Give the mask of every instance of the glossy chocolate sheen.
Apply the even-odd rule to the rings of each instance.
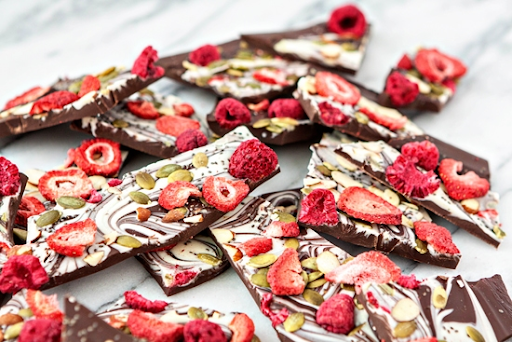
[[[20,173],[20,186],[19,191],[17,197],[12,197],[8,202],[8,215],[6,223],[0,219],[0,241],[8,244],[12,246],[14,244],[13,235],[13,229],[19,205],[20,205],[28,178],[25,174]],[[0,197],[0,201],[4,199]]]

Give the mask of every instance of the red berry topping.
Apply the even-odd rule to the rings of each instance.
[[[64,170],[57,170],[49,171],[40,178],[38,187],[41,194],[48,200],[54,201],[61,196],[68,196],[86,198],[90,195],[94,188],[92,183],[85,172],[79,169],[68,169]]]
[[[114,187],[119,185],[122,184],[122,180],[115,178],[111,179],[106,183],[111,187]]]
[[[286,248],[282,254],[278,258],[275,263],[271,265],[267,274],[267,279],[270,285],[271,285],[272,293],[276,295],[297,295],[302,294],[306,285],[301,275],[303,270],[299,259],[298,252],[292,248]]]
[[[285,237],[295,237],[299,236],[300,232],[299,225],[295,222],[289,222],[273,221],[266,229],[263,233],[265,236],[270,237],[278,238]]]
[[[401,58],[397,65],[397,69],[398,68],[406,70],[409,70],[413,68],[412,62],[408,55],[406,54],[404,54]]]
[[[370,109],[362,107],[358,110],[367,116],[371,120],[376,123],[388,128],[393,131],[399,130],[406,124],[408,120],[406,116],[390,116],[377,111],[371,111]]]
[[[415,233],[419,239],[426,242],[432,246],[436,251],[440,253],[455,254],[459,254],[460,252],[456,245],[453,243],[451,234],[447,229],[443,227],[430,222],[418,221],[414,223]]]
[[[455,82],[451,79],[446,79],[442,82],[442,86],[443,85],[448,88],[454,93],[456,92],[456,86],[457,86]]]
[[[158,200],[159,204],[164,208],[168,210],[171,210],[175,208],[182,207],[186,204],[190,196],[197,197],[201,197],[202,195],[201,191],[197,187],[191,183],[186,181],[175,181],[168,184],[162,191]]]
[[[239,101],[231,98],[225,98],[220,101],[217,105],[215,112],[215,118],[222,128],[227,129],[233,129],[243,124],[250,123],[251,119],[251,113],[245,105]]]
[[[243,313],[238,313],[232,320],[229,325],[229,329],[231,330],[233,334],[230,342],[251,342],[254,335],[255,329],[254,323],[250,317]]]
[[[410,196],[418,198],[424,198],[438,189],[440,184],[439,180],[433,171],[428,171],[426,174],[418,170],[413,162],[400,155],[393,164],[386,169],[386,177],[389,183],[399,192],[407,196]]]
[[[158,119],[160,115],[157,110],[151,102],[147,101],[130,101],[126,103],[128,111],[140,118],[150,120],[154,120]]]
[[[270,104],[269,100],[267,99],[265,99],[255,104],[248,104],[248,108],[253,111],[255,112],[264,111],[268,109]]]
[[[185,270],[182,272],[178,272],[180,273],[175,274],[173,283],[172,284],[173,288],[175,286],[182,286],[190,283],[197,275],[199,273],[191,270]]]
[[[204,146],[208,143],[208,139],[203,132],[197,129],[190,129],[181,133],[177,138],[175,143],[178,150],[181,153],[192,150],[199,147]]]
[[[247,141],[242,142],[232,155],[229,162],[229,173],[236,178],[247,179],[256,182],[271,175],[275,171],[278,166],[278,158],[276,153],[270,148],[255,138]]]
[[[321,326],[328,331],[339,334],[346,334],[354,328],[354,310],[355,308],[353,298],[346,294],[336,294],[325,301],[321,304],[316,314],[316,322]]]
[[[240,246],[245,252],[247,256],[252,257],[270,251],[272,248],[272,239],[266,238],[253,238],[249,240],[240,245]]]
[[[184,335],[184,342],[227,342],[227,339],[222,329],[218,324],[208,321],[200,319],[196,319],[188,322],[185,326],[183,331]]]
[[[50,87],[41,87],[37,86],[12,99],[7,102],[3,110],[5,110],[21,105],[26,104],[33,101],[47,93],[50,89]]]
[[[435,170],[439,161],[439,151],[436,145],[429,141],[425,140],[421,142],[410,142],[402,146],[401,151],[403,156],[427,171]]]
[[[19,190],[21,185],[19,172],[18,167],[7,159],[0,155],[0,197],[5,196],[11,196],[16,194]]]
[[[175,112],[175,115],[185,117],[191,117],[195,112],[193,106],[187,103],[178,103],[180,104],[175,104],[174,103],[173,108]]]
[[[26,300],[28,305],[36,318],[41,318],[50,319],[62,322],[64,316],[63,312],[59,308],[57,299],[56,295],[45,296],[41,291],[36,290],[28,289],[26,293]]]
[[[315,189],[303,199],[301,203],[301,208],[298,219],[299,222],[316,226],[324,225],[333,226],[338,224],[339,220],[334,196],[331,191],[324,189]]]
[[[214,61],[220,60],[221,58],[218,47],[210,44],[206,44],[196,49],[189,54],[189,59],[191,63],[202,66],[206,66]]]
[[[276,312],[271,310],[270,306],[272,301],[273,296],[272,293],[266,293],[262,296],[260,309],[262,313],[266,316],[270,318],[273,328],[280,324],[284,322],[289,315],[289,313],[286,307],[283,307],[280,311]]]
[[[268,109],[268,118],[279,117],[289,117],[298,120],[302,120],[306,118],[306,115],[300,104],[298,100],[294,99],[278,99],[274,100]]]
[[[356,6],[352,5],[345,5],[340,7],[339,7],[332,12],[327,25],[328,30],[334,33],[345,36],[356,38],[361,38],[365,34],[367,25],[365,17],[363,13]]]
[[[389,97],[392,104],[397,107],[404,106],[411,103],[415,100],[419,93],[419,86],[415,83],[409,80],[403,75],[397,71],[393,71],[389,76],[386,81],[385,93],[387,93]]]
[[[264,67],[256,70],[253,74],[253,78],[261,83],[265,83],[273,85],[287,86],[292,84],[292,82],[286,79],[286,74],[283,70]]]
[[[460,201],[466,199],[481,197],[485,195],[490,190],[490,185],[487,180],[478,176],[475,172],[471,171],[463,175],[459,175],[458,172],[462,171],[463,167],[463,163],[452,159],[447,158],[440,161],[438,172],[446,188],[448,195],[455,200]]]
[[[328,126],[340,126],[344,125],[350,121],[350,117],[346,115],[338,108],[333,106],[327,102],[322,102],[318,104],[320,114],[320,118],[323,123]]]
[[[4,293],[15,293],[22,289],[37,289],[49,281],[48,275],[42,266],[38,258],[32,255],[15,255],[10,257],[3,266],[0,276],[0,291]]]
[[[167,302],[160,300],[150,301],[152,300],[147,299],[135,291],[127,291],[123,294],[127,305],[132,309],[141,310],[145,312],[157,313],[163,311],[168,304]]]
[[[93,190],[88,200],[86,201],[89,203],[97,203],[101,202],[102,198],[102,196],[98,191],[94,190]]]
[[[341,194],[338,203],[338,208],[351,216],[368,222],[382,224],[399,225],[402,221],[402,213],[400,209],[382,198],[363,188],[357,187],[347,187]]]
[[[453,57],[446,55],[435,49],[420,49],[416,55],[415,62],[416,69],[427,79],[432,82],[440,82],[446,79],[455,79],[464,75],[467,70],[466,66],[459,60]]]
[[[45,211],[45,207],[36,197],[32,196],[24,196],[20,203],[15,221],[15,224],[19,225],[23,227],[27,227],[27,219],[32,216],[37,215]]]
[[[249,186],[244,181],[238,180],[230,180],[223,177],[218,177],[210,176],[205,179],[202,190],[203,192],[203,196],[206,202],[223,212],[227,212],[235,209],[242,200],[247,196],[250,191]]]
[[[158,56],[157,51],[152,48],[152,46],[147,46],[141,53],[135,61],[131,70],[131,73],[137,75],[143,79],[150,78],[160,78],[164,73],[164,69],[159,66],[155,66],[154,63],[158,60]]]
[[[117,175],[120,169],[122,161],[122,157],[120,148],[120,144],[104,138],[97,138],[89,140],[83,141],[81,146],[74,150],[74,161],[77,166],[89,175],[99,175],[109,177]]]
[[[92,245],[94,242],[97,229],[96,222],[89,218],[86,220],[68,224],[57,230],[47,238],[46,243],[47,241],[49,247],[56,252],[62,255],[73,257],[82,256],[86,247]]]
[[[19,342],[60,342],[61,340],[62,324],[58,321],[51,319],[46,319],[36,319],[26,320],[23,325],[22,329],[19,336],[17,340]]]
[[[146,339],[150,342],[177,342],[182,340],[184,327],[183,325],[177,324],[170,322],[164,322],[153,315],[139,310],[134,310],[128,315],[127,325],[132,335],[136,337]]]
[[[318,72],[315,77],[315,81],[316,87],[318,94],[324,97],[331,97],[335,101],[344,104],[354,105],[357,104],[361,96],[358,88],[351,84],[341,77],[335,74],[328,72]]]
[[[90,75],[86,75],[83,80],[79,91],[78,94],[79,97],[82,97],[92,91],[96,91],[100,89],[101,85],[100,81],[97,77]]]
[[[70,168],[74,163],[74,157],[75,149],[71,148],[67,150],[67,157],[63,164],[63,167],[66,168]]]
[[[374,292],[368,291],[366,295],[367,297],[367,301],[368,303],[376,308],[379,308],[380,306],[378,301],[373,293]]]
[[[161,132],[172,136],[177,137],[185,131],[191,129],[196,130],[200,130],[200,125],[199,121],[184,117],[176,116],[171,116],[167,115],[159,117],[156,121],[156,128]]]
[[[61,109],[65,106],[79,99],[79,96],[72,92],[66,91],[56,91],[39,99],[33,103],[32,107],[29,114],[38,114],[42,113],[47,112],[53,109]]]
[[[419,288],[420,283],[421,282],[417,280],[415,274],[407,275],[402,274],[398,279],[396,282],[397,282],[397,284],[403,287],[411,289],[415,289]]]

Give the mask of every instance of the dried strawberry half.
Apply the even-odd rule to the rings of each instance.
[[[31,109],[29,113],[31,115],[44,113],[49,111],[53,109],[61,109],[65,106],[79,99],[78,95],[72,92],[66,91],[57,91],[49,94],[41,98],[34,102]]]
[[[62,196],[68,196],[86,198],[91,194],[94,189],[93,185],[90,179],[88,178],[86,173],[80,169],[67,169],[65,170],[53,170],[46,173],[40,178],[38,188],[43,197],[44,197],[48,200],[53,201]]]
[[[451,234],[447,229],[443,227],[430,222],[418,221],[414,223],[415,233],[419,239],[426,242],[432,246],[436,251],[440,253],[455,254],[459,254],[460,252],[456,245],[453,243]]]
[[[83,255],[85,248],[93,244],[95,240],[95,236],[97,229],[96,222],[89,218],[85,220],[68,224],[60,228],[50,235],[46,240],[50,248],[59,254],[72,257],[75,257]]]
[[[49,281],[48,275],[37,257],[25,254],[23,255],[14,255],[8,258],[8,259],[3,266],[0,276],[0,291],[4,293],[15,293],[22,289],[37,289]]]
[[[490,184],[486,179],[479,177],[475,172],[470,171],[463,175],[459,175],[458,172],[462,171],[463,167],[463,163],[447,157],[440,162],[438,172],[446,188],[448,195],[455,200],[460,201],[466,199],[482,197],[490,190]]]
[[[194,64],[202,66],[206,66],[212,62],[221,59],[218,47],[210,44],[206,44],[190,52],[189,57],[190,62]]]
[[[265,253],[271,250],[273,245],[272,239],[266,238],[253,238],[241,244],[240,246],[245,252],[247,256],[252,257],[260,254]]]
[[[378,124],[388,128],[394,131],[398,130],[404,127],[408,120],[406,116],[400,115],[393,116],[387,115],[377,111],[371,111],[370,109],[362,107],[359,111],[369,117],[369,119]]]
[[[338,201],[338,208],[353,217],[372,223],[398,225],[402,223],[402,213],[400,209],[382,198],[363,188],[357,187],[348,187],[342,192]]]
[[[177,138],[175,144],[177,149],[181,153],[192,150],[199,147],[204,146],[209,142],[207,138],[202,131],[195,129],[189,129],[180,134]]]
[[[140,310],[146,312],[157,313],[163,311],[168,304],[167,302],[160,300],[150,301],[152,300],[147,299],[135,291],[126,291],[124,294],[125,301],[128,306],[133,309]]]
[[[356,38],[361,38],[365,34],[367,25],[365,17],[363,13],[356,6],[352,5],[345,5],[340,7],[339,7],[332,12],[330,17],[327,23],[327,27],[329,31],[336,33],[340,35]]]
[[[435,170],[439,161],[439,151],[436,145],[431,142],[427,140],[420,142],[410,142],[402,146],[401,151],[402,155],[406,158],[410,160],[415,163],[422,168],[428,171]]]
[[[19,171],[18,167],[13,163],[4,157],[0,155],[0,196],[11,196],[16,194],[19,190],[21,185]]]
[[[251,139],[241,143],[230,158],[228,171],[234,177],[242,179],[248,179],[255,182],[259,181],[264,178],[269,176],[278,168],[278,158],[276,153],[270,148],[257,139]]]
[[[306,119],[306,115],[299,101],[295,99],[276,99],[271,104],[268,109],[268,118],[279,117],[277,118],[284,117],[289,117],[298,120]]]
[[[405,70],[409,70],[413,68],[413,66],[412,62],[410,58],[407,54],[404,54],[401,58],[397,64],[397,68],[403,69]]]
[[[36,318],[43,318],[50,319],[62,322],[64,316],[63,312],[59,309],[56,295],[46,296],[41,291],[28,289],[26,293],[26,300],[28,305]]]
[[[129,112],[140,118],[150,120],[154,120],[158,119],[160,115],[157,110],[151,102],[147,101],[130,101],[125,104]]]
[[[288,222],[274,221],[269,225],[268,225],[263,233],[265,236],[270,237],[278,238],[285,237],[295,237],[299,236],[300,232],[299,225],[295,222]]]
[[[339,334],[346,334],[354,328],[354,301],[352,297],[346,294],[336,294],[325,301],[321,304],[316,314],[316,322],[321,326],[328,331]]]
[[[182,340],[184,327],[183,325],[163,321],[151,314],[138,310],[134,310],[128,315],[127,325],[129,328],[132,335],[136,337],[146,339],[150,342],[177,342]]]
[[[35,86],[37,87],[32,88],[20,95],[8,101],[5,105],[3,110],[7,110],[11,108],[31,102],[46,94],[50,89],[50,87],[45,87]]]
[[[254,323],[250,317],[243,313],[239,313],[235,315],[235,316],[229,324],[229,329],[232,331],[233,335],[230,342],[251,342],[254,336],[255,328]]]
[[[439,180],[433,171],[429,171],[424,173],[417,169],[413,162],[400,155],[391,166],[387,167],[386,172],[386,178],[391,185],[399,192],[407,196],[410,196],[418,198],[424,198],[438,189],[440,184]]]
[[[220,101],[217,105],[215,111],[215,118],[222,128],[227,129],[233,129],[243,124],[250,123],[251,119],[251,114],[248,108],[244,104],[239,101],[232,98],[225,98]]]
[[[59,321],[51,319],[41,318],[36,319],[26,320],[23,324],[23,326],[19,336],[17,339],[17,342],[61,342],[62,325]]]
[[[328,102],[320,102],[318,106],[320,114],[320,118],[323,123],[328,126],[340,126],[344,125],[350,121],[350,117],[344,114],[339,108],[335,107]]]
[[[152,46],[147,46],[141,53],[135,61],[131,70],[131,73],[137,75],[143,79],[150,78],[160,78],[164,73],[164,69],[159,66],[155,66],[154,63],[158,60],[158,56],[157,51],[152,48]]]
[[[37,215],[45,211],[45,207],[43,203],[39,201],[36,197],[32,196],[23,196],[23,197],[20,203],[15,221],[15,224],[23,227],[27,227],[27,219],[32,216]]]
[[[74,161],[77,166],[89,175],[99,175],[107,177],[111,177],[117,175],[120,169],[122,161],[122,157],[120,148],[120,144],[104,138],[97,138],[91,140],[83,141],[81,146],[74,150]]]
[[[184,332],[184,342],[227,342],[227,339],[220,325],[212,322],[200,319],[195,319],[185,324],[183,334]]]
[[[336,209],[336,204],[334,196],[331,191],[324,189],[315,189],[303,199],[301,203],[301,207],[298,219],[299,222],[316,226],[325,225],[333,226],[339,223],[339,218]]]
[[[161,132],[172,136],[177,137],[184,132],[189,129],[198,130],[200,129],[200,123],[196,120],[184,117],[176,116],[171,116],[167,115],[159,117],[156,121],[156,128]]]
[[[386,81],[385,92],[389,97],[392,104],[397,107],[404,106],[411,103],[415,100],[419,93],[419,86],[415,83],[407,79],[404,75],[397,71],[393,71],[388,77]]]
[[[167,210],[171,210],[175,208],[182,207],[186,204],[190,196],[197,197],[201,197],[202,195],[201,191],[197,187],[191,183],[186,181],[175,181],[168,184],[162,191],[159,197],[158,201],[160,205]]]
[[[416,69],[427,79],[432,82],[441,82],[446,79],[455,79],[464,75],[467,70],[466,66],[459,60],[455,58],[442,53],[436,49],[420,49],[416,55],[415,62]]]
[[[283,70],[265,67],[255,70],[252,75],[255,80],[260,82],[269,84],[274,85],[287,86],[293,83],[286,78],[286,74]]]
[[[292,248],[286,248],[278,258],[271,266],[267,274],[267,279],[270,285],[271,285],[272,293],[276,295],[299,295],[303,293],[306,285],[301,275],[303,270],[299,258],[298,252]]]
[[[331,97],[335,101],[344,104],[353,105],[357,104],[361,96],[358,88],[351,84],[341,77],[335,74],[328,72],[318,72],[315,76],[315,83],[318,94],[324,97]]]
[[[207,203],[213,206],[217,209],[223,212],[227,212],[235,209],[238,205],[248,194],[250,190],[249,186],[244,181],[238,180],[230,180],[223,177],[214,176],[210,176],[205,179],[202,190],[203,196]]]
[[[92,91],[96,91],[100,89],[101,85],[101,84],[100,80],[96,77],[91,75],[86,75],[83,80],[79,91],[78,94],[79,97],[82,97]]]
[[[195,112],[193,106],[187,103],[178,103],[180,104],[175,104],[174,103],[173,108],[175,112],[175,115],[185,117],[191,117]]]

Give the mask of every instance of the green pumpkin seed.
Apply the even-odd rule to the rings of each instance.
[[[175,164],[169,164],[160,168],[156,173],[156,177],[159,178],[166,178],[172,173],[178,170],[182,169],[183,168],[179,165]]]
[[[86,205],[86,201],[80,198],[69,196],[60,196],[56,201],[58,204],[64,208],[69,209],[79,209]]]
[[[368,124],[369,122],[369,117],[366,115],[360,112],[356,112],[354,115],[358,123],[364,124]]]
[[[323,278],[319,278],[321,279],[318,279],[309,283],[308,283],[306,287],[312,289],[312,288],[316,288],[322,286],[326,283],[327,283],[327,280]]]
[[[268,267],[266,268],[262,268],[258,269],[257,274],[262,274],[266,276],[268,273],[269,269]]]
[[[147,88],[143,88],[143,89],[139,91],[140,96],[141,95],[146,95],[153,96],[156,94],[153,91]]]
[[[130,248],[138,248],[142,246],[142,243],[134,237],[126,235],[121,235],[116,239],[116,243],[122,246]]]
[[[420,254],[424,254],[428,252],[427,246],[425,242],[419,239],[416,239],[416,243],[415,250],[419,252]]]
[[[253,59],[254,56],[252,52],[248,50],[239,50],[236,55],[235,58],[238,59]]]
[[[314,305],[318,305],[317,306],[321,305],[324,301],[324,299],[322,295],[315,291],[310,289],[305,289],[305,290],[302,295],[306,301]]]
[[[112,123],[112,125],[116,128],[125,128],[129,127],[129,123],[121,119],[115,119]]]
[[[262,119],[257,121],[252,125],[254,129],[263,128],[269,126],[271,122],[270,119]]]
[[[313,282],[314,281],[320,278],[324,275],[322,272],[316,271],[309,274],[308,275],[308,279],[307,283]]]
[[[79,92],[83,81],[81,79],[70,84],[68,88],[68,91],[72,92],[76,94]]]
[[[190,307],[188,311],[188,317],[192,319],[196,319],[207,320],[208,318],[208,316],[202,309],[194,307]]]
[[[33,316],[33,313],[31,309],[29,308],[24,308],[19,310],[18,315],[24,318],[29,318]]]
[[[342,48],[346,51],[356,51],[357,49],[357,45],[353,43],[349,42],[345,42],[341,44]]]
[[[496,235],[498,239],[504,239],[506,237],[506,233],[502,230],[500,228],[498,225],[496,225],[493,227],[493,231]]]
[[[275,213],[278,217],[278,220],[281,222],[289,223],[292,222],[296,222],[296,218],[292,215],[288,213],[284,212],[277,212]]]
[[[473,341],[478,342],[485,342],[485,340],[481,333],[478,330],[471,326],[467,326],[466,328],[466,332],[467,334]]]
[[[288,332],[294,332],[298,330],[304,325],[305,321],[305,319],[304,314],[300,312],[296,312],[288,316],[284,322],[283,323],[284,329]]]
[[[431,87],[431,91],[434,95],[438,95],[439,96],[443,94],[445,90],[445,88],[444,87],[433,83],[429,83],[430,89]]]
[[[155,181],[151,175],[145,172],[141,172],[137,173],[135,178],[136,182],[140,187],[144,189],[149,190],[153,189],[155,186]]]
[[[4,335],[4,340],[9,340],[17,338],[20,334],[21,331],[23,327],[24,322],[20,322],[10,326],[5,330]]]
[[[406,338],[413,334],[417,327],[416,323],[414,321],[410,321],[408,322],[399,322],[396,326],[393,331],[393,336],[397,338]]]
[[[252,284],[256,285],[257,286],[268,288],[270,287],[270,285],[267,280],[267,276],[263,274],[259,274],[257,273],[252,275],[250,280]]]
[[[176,208],[171,210],[162,218],[162,222],[167,223],[176,222],[182,219],[186,216],[188,210],[184,207],[179,207],[181,208]]]
[[[291,248],[295,250],[297,250],[299,247],[299,241],[295,238],[288,238],[290,239],[286,239],[286,241],[284,243],[284,247],[287,248]]]
[[[96,77],[100,77],[109,75],[117,69],[115,68],[117,67],[114,66],[110,67],[100,73],[96,75]]]
[[[319,171],[325,176],[331,177],[331,170],[329,170],[326,166],[322,165],[317,165],[315,168]]]
[[[149,196],[139,191],[134,191],[129,193],[130,198],[136,203],[146,205],[151,203]]]
[[[251,338],[251,342],[261,342],[261,341],[257,335],[253,335],[252,340]]]
[[[36,221],[36,225],[39,227],[44,227],[55,223],[60,219],[61,215],[60,211],[55,210],[51,210],[42,214]]]
[[[260,89],[261,87],[261,85],[257,83],[253,83],[252,82],[248,83],[245,85],[253,89]]]
[[[208,164],[208,158],[206,154],[202,152],[200,152],[195,154],[192,160],[192,164],[195,168],[206,167]]]
[[[210,69],[213,69],[221,67],[227,64],[228,62],[225,60],[217,60],[212,62],[211,62],[206,66]]]
[[[411,75],[417,78],[422,78],[422,75],[415,69],[411,69],[407,71],[407,74]]]
[[[267,267],[271,265],[277,260],[277,256],[273,254],[261,254],[256,256],[255,256],[250,259],[247,264],[247,266],[258,268]]]
[[[167,178],[169,183],[176,181],[185,181],[189,182],[193,180],[193,176],[192,175],[189,171],[181,169],[173,172]]]
[[[13,234],[17,237],[22,241],[26,241],[27,237],[27,231],[22,229],[17,228],[13,228]]]
[[[208,85],[208,81],[209,81],[211,77],[207,76],[202,76],[204,77],[198,77],[195,81],[196,85],[200,87],[204,87]]]
[[[285,130],[282,128],[272,124],[268,126],[267,125],[266,130],[267,130],[273,133],[278,134],[280,134]]]
[[[242,71],[235,69],[229,69],[225,72],[229,75],[237,77],[242,77],[244,75],[243,71]]]
[[[306,285],[308,282],[308,276],[307,272],[303,271],[302,270],[301,275],[303,280]]]
[[[379,286],[383,292],[387,294],[387,295],[394,296],[394,289],[390,286],[386,284],[379,284]]]
[[[353,336],[357,334],[364,326],[367,323],[364,323],[357,326],[348,333],[347,336]]]
[[[215,266],[219,265],[221,262],[221,260],[209,254],[204,253],[201,253],[197,254],[198,259],[205,263]]]
[[[301,264],[303,268],[307,268],[312,270],[314,271],[318,271],[318,268],[316,262],[317,257],[311,257],[301,261]]]
[[[324,161],[323,164],[325,167],[331,171],[339,171],[335,166],[328,162]]]

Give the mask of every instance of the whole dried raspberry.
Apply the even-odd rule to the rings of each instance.
[[[29,113],[31,115],[44,113],[49,111],[53,109],[61,109],[65,106],[79,99],[78,95],[74,93],[67,91],[57,91],[49,94],[41,98],[34,102],[31,109]]]
[[[412,62],[408,55],[406,54],[404,54],[401,58],[399,62],[397,64],[397,68],[403,69],[405,70],[409,70],[413,68]]]
[[[339,334],[346,334],[354,328],[354,302],[351,296],[344,294],[336,294],[325,301],[321,304],[316,314],[316,322],[321,326],[328,331]]]
[[[190,62],[194,64],[202,66],[206,66],[212,62],[221,59],[218,47],[210,44],[206,44],[190,52],[189,57]]]
[[[410,196],[418,198],[424,198],[438,189],[440,185],[440,181],[432,170],[425,173],[418,170],[413,162],[400,155],[391,166],[387,167],[386,172],[386,178],[391,185],[399,192],[407,196]]]
[[[17,166],[5,158],[0,155],[0,196],[11,196],[16,194],[19,190],[21,185],[19,171]]]
[[[402,274],[397,280],[397,284],[403,287],[411,289],[416,289],[420,286],[420,281],[417,280],[415,274],[407,275]]]
[[[262,313],[266,316],[270,318],[273,327],[283,323],[289,315],[289,312],[285,306],[279,312],[273,311],[270,308],[273,296],[272,293],[264,293],[261,299],[260,308]]]
[[[208,143],[208,139],[206,137],[203,132],[197,129],[188,129],[182,133],[178,136],[175,143],[177,148],[180,153],[186,152],[205,145]]]
[[[278,168],[278,158],[275,152],[257,139],[253,139],[242,142],[230,158],[228,171],[233,176],[237,178],[243,179],[247,178],[255,182],[259,181],[264,178],[269,176]]]
[[[356,6],[352,5],[345,5],[340,7],[339,7],[332,12],[328,22],[327,23],[327,27],[329,31],[345,36],[357,38],[361,38],[366,31],[366,20],[364,15]]]
[[[302,120],[306,118],[306,115],[300,104],[298,100],[294,99],[278,99],[273,101],[268,109],[268,118],[279,117],[277,118],[284,117],[289,117],[298,120]]]
[[[0,276],[0,291],[4,293],[15,293],[22,289],[37,289],[49,281],[48,275],[42,266],[38,258],[32,255],[14,255],[7,260],[2,269]]]
[[[62,325],[59,321],[51,319],[42,318],[38,318],[25,321],[19,336],[17,340],[19,342],[61,342],[61,337]]]
[[[184,335],[184,342],[227,342],[227,339],[222,329],[218,324],[208,321],[200,319],[196,319],[188,322],[185,326],[183,331]]]
[[[425,140],[421,142],[411,142],[406,144],[402,146],[401,151],[402,155],[406,158],[410,160],[415,163],[422,168],[428,171],[435,170],[439,161],[439,151],[436,145],[429,141]]]
[[[233,129],[243,124],[250,123],[251,119],[251,114],[248,108],[244,104],[239,101],[232,98],[225,98],[218,103],[215,112],[215,118],[222,128],[227,129]]]
[[[419,93],[419,87],[416,83],[412,82],[399,72],[394,70],[389,76],[386,81],[385,93],[387,93],[389,97],[392,104],[397,107],[404,106],[411,103],[415,100]]]
[[[336,204],[334,196],[331,191],[324,189],[315,189],[303,199],[301,203],[301,208],[298,219],[299,222],[316,226],[324,225],[335,226],[339,221],[338,214],[336,210]]]
[[[453,243],[451,234],[447,229],[431,222],[418,221],[414,223],[415,233],[419,239],[426,242],[432,246],[436,251],[440,253],[455,254],[459,254],[460,252],[456,245]]]
[[[350,117],[346,115],[338,108],[333,106],[327,102],[322,102],[318,104],[320,114],[320,118],[323,123],[328,126],[340,126],[344,125],[350,121]]]
[[[131,73],[137,75],[143,79],[150,78],[160,78],[164,73],[164,69],[159,66],[155,66],[154,63],[158,60],[158,56],[157,51],[152,48],[152,46],[147,46],[141,53],[135,61],[131,70]]]
[[[126,303],[130,308],[140,310],[147,312],[156,313],[163,311],[168,304],[167,302],[160,300],[151,301],[151,300],[145,298],[141,295],[135,291],[125,291],[124,296]]]

